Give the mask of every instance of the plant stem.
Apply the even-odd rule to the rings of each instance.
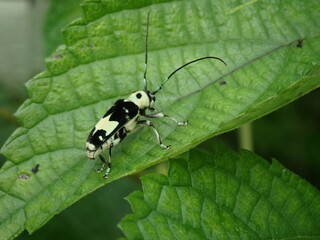
[[[251,123],[247,123],[243,125],[239,128],[239,145],[240,149],[246,149],[252,151],[253,151],[253,144],[252,129],[252,125]]]
[[[13,114],[7,110],[2,108],[0,108],[0,118],[6,119],[5,120],[15,124],[18,124],[17,120]]]

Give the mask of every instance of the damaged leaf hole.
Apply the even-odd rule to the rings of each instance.
[[[22,172],[24,173],[20,173],[18,176],[18,179],[25,180],[27,180],[31,178],[31,177],[28,173]]]
[[[31,175],[29,173],[23,172],[18,175],[18,179],[25,180],[27,180],[31,178]],[[32,173],[36,174],[39,170],[40,164],[36,164],[36,166],[31,169]]]

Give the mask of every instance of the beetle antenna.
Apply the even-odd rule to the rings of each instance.
[[[148,42],[149,28],[149,24],[150,12],[149,10],[147,17],[147,27],[146,31],[145,48],[145,68],[143,76],[144,85],[144,89],[147,89],[147,71],[148,55]]]
[[[191,64],[202,60],[209,59],[215,59],[220,61],[226,65],[227,67],[227,64],[221,59],[217,57],[207,56],[205,57],[199,58],[186,63],[181,66],[172,72],[160,86],[152,93],[154,95],[155,94],[162,89],[166,82],[177,72],[183,68]]]

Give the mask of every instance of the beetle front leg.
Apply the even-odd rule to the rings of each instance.
[[[151,118],[163,118],[165,117],[170,119],[175,122],[178,126],[184,126],[188,124],[188,122],[187,121],[181,122],[178,121],[174,118],[161,112],[157,112],[153,107],[152,111],[153,110],[156,112],[152,114],[149,114],[143,115],[144,117]]]
[[[112,165],[111,160],[111,150],[113,146],[113,144],[111,144],[109,150],[109,154],[108,167],[104,176],[102,177],[107,178],[109,177],[109,174],[111,170]]]
[[[99,174],[100,173],[105,169],[106,161],[104,157],[100,154],[99,157],[103,164],[102,164],[101,168],[100,168],[96,170]]]
[[[113,146],[113,144],[111,144],[109,150],[108,168],[107,168],[106,172],[103,177],[106,178],[108,178],[109,174],[111,170],[112,165],[111,160],[111,149]],[[106,167],[106,161],[104,157],[100,154],[99,157],[100,159],[103,163],[101,168],[96,170],[98,171],[96,172],[101,173]]]
[[[154,127],[153,123],[148,120],[140,120],[138,121],[137,122],[137,123],[144,126],[148,126],[151,127],[156,135],[158,142],[160,146],[161,147],[165,149],[168,149],[172,146],[170,145],[165,145],[163,144],[159,134],[155,127]]]

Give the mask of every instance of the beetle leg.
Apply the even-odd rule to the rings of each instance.
[[[154,107],[149,107],[150,110],[155,113],[159,113],[158,112]]]
[[[108,163],[108,167],[106,171],[106,172],[103,177],[106,178],[110,177],[109,176],[109,172],[110,173],[112,167],[111,158],[111,150],[114,145],[112,142],[109,149],[109,156]]]
[[[100,173],[105,169],[106,161],[104,157],[100,154],[99,157],[103,164],[102,164],[101,168],[96,170],[99,174]]]
[[[144,126],[148,126],[152,128],[157,138],[158,142],[160,146],[161,147],[165,149],[168,149],[172,146],[170,145],[165,145],[163,144],[159,134],[155,127],[154,127],[153,123],[148,120],[140,120],[138,121],[137,122],[137,123]]]
[[[165,114],[161,112],[154,112],[156,113],[143,115],[144,117],[151,118],[163,118],[165,117],[170,119],[175,122],[178,126],[183,126],[188,124],[188,122],[187,121],[181,122],[177,121],[175,118],[171,117],[170,116]]]

